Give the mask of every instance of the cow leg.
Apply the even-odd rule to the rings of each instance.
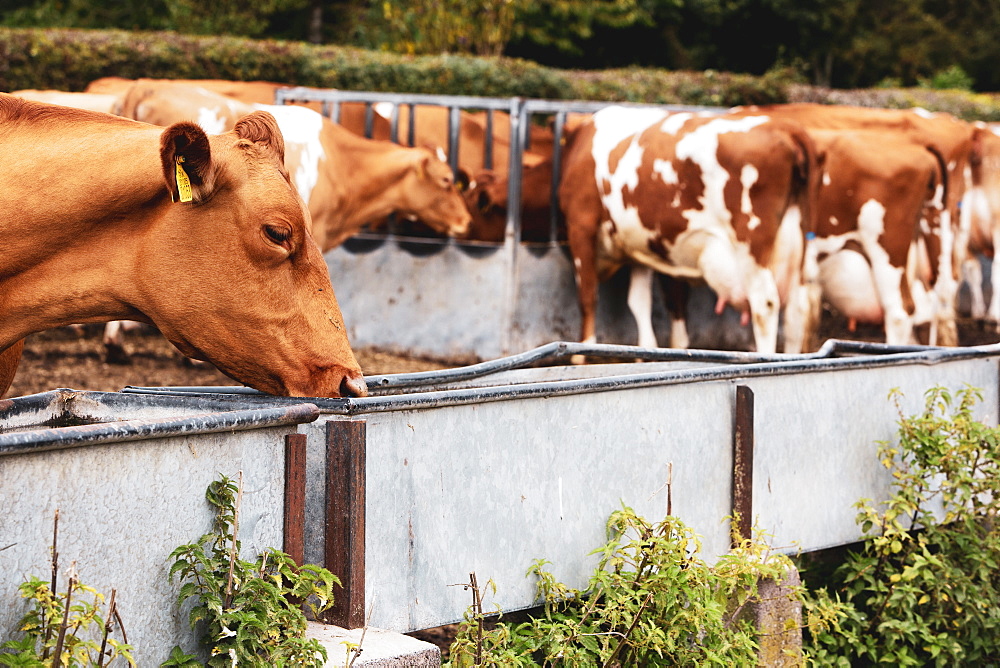
[[[787,303],[784,308],[784,321],[783,352],[793,354],[801,353],[811,348],[813,339],[817,330],[820,300],[818,286],[813,286],[803,284],[792,286],[789,292]]]
[[[972,318],[979,320],[985,318],[987,314],[982,285],[982,270],[978,256],[972,255],[965,260],[962,265],[963,280],[968,285],[970,298],[970,314]]]
[[[876,291],[884,313],[884,327],[887,343],[891,345],[903,345],[911,343],[913,339],[913,319],[904,304],[901,283],[904,279],[905,258],[897,258],[897,264],[893,265],[893,259],[880,242],[880,238],[886,229],[894,229],[898,226],[886,216],[891,213],[877,201],[872,200],[865,203],[859,212],[858,223],[861,245],[869,261]]]
[[[931,331],[936,333],[936,339],[930,345],[957,346],[959,342],[957,324],[956,307],[959,284],[956,275],[955,256],[959,248],[964,249],[967,245],[960,229],[956,232],[952,226],[950,214],[946,211],[941,215],[940,252],[938,259],[938,269],[933,289],[936,300],[934,326]]]
[[[777,337],[780,313],[780,299],[778,289],[773,274],[768,270],[758,266],[751,274],[747,284],[747,297],[749,302],[756,352],[763,354],[774,354],[777,349]]]
[[[105,362],[112,364],[128,364],[131,362],[130,357],[124,346],[124,331],[125,329],[123,321],[111,321],[106,324],[103,336],[103,343],[105,351]]]
[[[690,345],[686,323],[687,303],[690,291],[690,286],[688,282],[681,279],[677,279],[665,274],[658,274],[665,304],[671,319],[670,348],[688,349]]]
[[[635,321],[638,332],[638,346],[645,348],[654,348],[658,347],[656,336],[652,324],[652,291],[653,271],[649,266],[636,264],[630,267],[630,279],[627,303]]]
[[[581,321],[580,343],[589,344],[596,343],[596,309],[599,278],[596,263],[596,222],[585,230],[576,229],[568,226],[568,240],[574,264],[574,271]],[[585,355],[574,355],[571,359],[571,364],[582,364],[586,362]]]
[[[16,373],[24,346],[23,339],[0,352],[0,399],[4,396],[10,387],[12,383]]]
[[[1000,332],[1000,224],[994,228],[992,233],[993,253],[993,257],[991,265],[991,298],[989,307],[987,311],[987,318],[996,324],[997,332]]]

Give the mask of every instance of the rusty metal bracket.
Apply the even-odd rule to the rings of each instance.
[[[739,384],[736,388],[735,421],[733,459],[733,481],[732,485],[733,495],[732,503],[733,513],[737,525],[733,537],[734,544],[740,539],[748,539],[752,537],[753,516],[753,465],[754,443],[754,393],[749,387]]]
[[[295,433],[285,436],[285,487],[284,510],[284,530],[283,551],[287,554],[300,566],[304,563],[305,508],[306,484],[306,434]]]
[[[335,598],[335,604],[324,616],[324,621],[349,629],[362,628],[365,624],[365,522],[366,500],[366,422],[362,420],[330,420],[327,424],[326,462],[327,466],[325,546],[325,567],[340,579],[342,587]]]

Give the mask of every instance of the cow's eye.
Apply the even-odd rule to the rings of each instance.
[[[290,229],[283,227],[268,225],[264,225],[264,231],[270,240],[279,245],[282,245],[290,239],[292,234]]]

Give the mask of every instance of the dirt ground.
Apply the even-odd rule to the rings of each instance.
[[[30,335],[26,340],[24,353],[8,397],[19,396],[61,388],[100,391],[117,391],[128,385],[144,386],[239,385],[210,365],[192,363],[156,332],[131,332],[126,335],[126,348],[132,358],[130,364],[110,364],[105,362],[101,336],[102,326],[87,326],[82,334],[66,327]],[[438,369],[450,366],[440,361],[393,355],[371,349],[362,349],[354,351],[365,374],[413,372]]]
[[[221,385],[237,384],[210,365],[192,363],[155,331],[128,333],[125,345],[132,358],[130,364],[109,364],[104,361],[100,325],[88,325],[81,334],[68,328],[47,331],[29,336],[17,374],[7,396],[19,396],[61,388],[102,391],[117,391],[128,385],[149,386]],[[398,373],[439,369],[456,366],[445,361],[395,355],[368,348],[354,351],[365,374]],[[843,322],[827,313],[821,326],[820,339],[838,338],[880,341],[883,333],[878,326],[859,326],[856,332],[849,332]],[[989,325],[962,318],[959,322],[960,344],[977,345],[1000,342],[1000,337]]]

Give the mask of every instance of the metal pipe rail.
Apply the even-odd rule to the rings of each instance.
[[[47,428],[0,434],[0,456],[66,449],[102,443],[113,443],[175,436],[238,431],[311,422],[319,417],[320,411],[316,405],[299,401],[291,405],[211,413],[186,417],[158,419],[139,419],[72,426]]]
[[[641,372],[601,377],[449,389],[344,399],[310,398],[323,412],[345,415],[430,408],[529,398],[543,398],[615,390],[769,376],[779,376],[835,370],[899,366],[916,363],[931,365],[945,361],[1000,356],[1000,344],[958,348],[938,348],[830,340],[818,352],[799,355],[761,355],[712,351],[654,349],[600,344],[592,345],[558,342],[518,355],[447,371],[368,377],[376,383],[383,382],[383,388],[400,389],[422,385],[452,383],[524,367],[544,359],[559,359],[578,354],[609,357],[642,357],[649,360],[718,362],[718,365],[670,371]],[[227,388],[146,388],[129,386],[121,392],[183,395],[224,393]],[[296,398],[276,397],[261,394],[244,397],[270,404],[282,405],[302,401]]]

